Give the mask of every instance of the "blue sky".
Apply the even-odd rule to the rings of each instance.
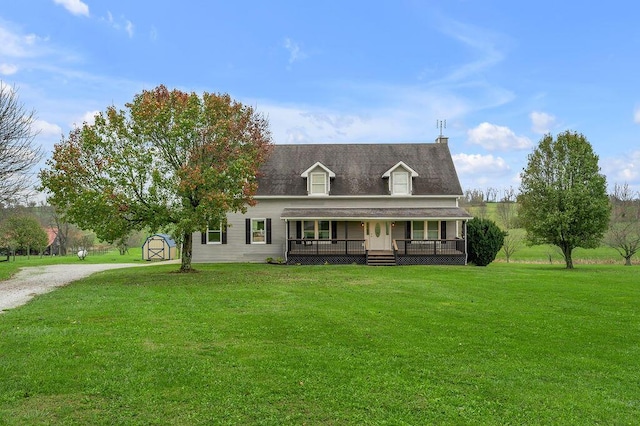
[[[38,114],[39,142],[49,152],[62,135],[112,104],[121,107],[141,91],[161,84],[186,91],[226,92],[239,101],[252,105],[269,118],[275,143],[354,143],[433,142],[439,133],[436,120],[446,120],[450,147],[464,189],[517,187],[528,155],[546,132],[555,134],[568,129],[583,133],[592,144],[610,185],[625,182],[640,191],[640,24],[640,5],[630,1],[589,2],[539,1],[488,0],[394,1],[179,1],[24,0],[7,2],[0,10],[0,80],[17,88],[20,101]]]

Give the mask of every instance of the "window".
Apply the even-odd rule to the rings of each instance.
[[[328,191],[327,190],[327,175],[324,173],[311,173],[310,178],[310,194],[321,195],[326,195]]]
[[[437,221],[428,221],[427,224],[427,239],[431,240],[435,240],[439,239],[439,222]]]
[[[318,220],[320,221],[303,221],[303,238],[308,239],[331,239],[331,221]]]
[[[412,221],[412,239],[417,240],[421,240],[425,239],[430,240],[435,240],[439,239],[439,221]],[[426,224],[426,235],[425,232],[425,222]]]
[[[315,229],[316,222],[314,221],[304,221],[303,226],[303,238],[308,239],[315,239],[316,234]]]
[[[318,221],[318,239],[330,239],[330,222],[328,221]]]
[[[257,219],[245,218],[246,241],[245,239],[246,244],[272,244],[272,221],[270,218],[264,219]]]
[[[413,230],[412,239],[417,240],[423,240],[424,238],[424,222],[422,221],[414,221],[413,223],[412,221],[412,226]]]
[[[262,244],[266,243],[266,232],[265,219],[251,219],[251,244]]]
[[[409,188],[409,173],[405,171],[397,171],[392,173],[392,194],[397,195],[406,195],[410,193]]]
[[[206,244],[222,244],[222,237],[223,233],[222,226],[222,222],[217,219],[209,222],[208,227],[206,233]]]

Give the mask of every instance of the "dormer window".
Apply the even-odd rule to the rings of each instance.
[[[402,170],[398,170],[391,174],[392,194],[397,195],[410,195],[409,174],[407,171]]]
[[[310,195],[324,195],[328,194],[327,174],[323,172],[310,173],[310,192],[309,190]]]
[[[330,191],[330,179],[335,177],[335,173],[319,162],[317,162],[312,166],[301,174],[302,177],[307,179],[307,191],[309,195],[329,195]]]
[[[412,169],[403,162],[399,162],[394,166],[383,174],[382,178],[388,178],[389,192],[393,195],[410,195],[412,192],[412,178],[419,176],[417,172]]]

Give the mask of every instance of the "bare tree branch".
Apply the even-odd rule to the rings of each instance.
[[[19,101],[15,89],[0,81],[0,203],[7,203],[27,194],[31,185],[31,180],[27,178],[27,174],[30,170],[42,157],[42,148],[33,144],[38,132],[33,130],[35,119],[35,111],[27,111]]]

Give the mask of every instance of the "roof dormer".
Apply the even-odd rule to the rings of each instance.
[[[403,162],[400,161],[382,175],[382,178],[388,178],[389,191],[391,195],[410,195],[412,192],[412,179],[419,176],[417,172]]]
[[[330,179],[335,177],[335,173],[320,162],[317,162],[302,173],[301,177],[307,179],[307,189],[308,195],[329,195],[330,189]]]

